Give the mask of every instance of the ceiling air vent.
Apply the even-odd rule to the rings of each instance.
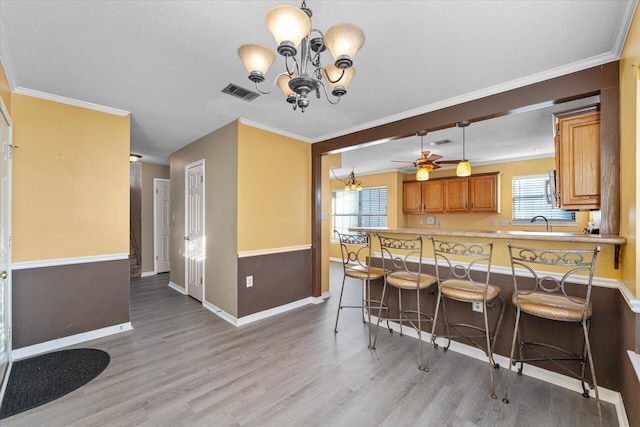
[[[252,101],[260,95],[258,93],[248,90],[233,84],[228,84],[222,91],[222,92],[242,99],[248,101]]]
[[[428,143],[429,146],[437,146],[447,144],[452,142],[452,141],[448,139],[444,139],[444,140],[435,141],[431,142]]]

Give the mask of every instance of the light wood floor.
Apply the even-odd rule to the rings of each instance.
[[[376,351],[367,350],[366,330],[357,309],[343,310],[338,335],[332,333],[342,270],[334,265],[332,271],[333,297],[323,304],[307,306],[277,317],[236,328],[204,309],[199,303],[168,288],[168,274],[133,280],[131,284],[131,318],[135,330],[90,342],[83,346],[107,350],[112,358],[110,365],[100,376],[85,386],[56,401],[1,421],[1,426],[300,426],[304,425],[339,426],[597,426],[595,398],[585,399],[581,395],[531,378],[514,376],[508,405],[489,397],[486,363],[451,352],[436,352],[430,373],[418,371],[417,348],[414,338],[381,332]],[[613,405],[602,402],[606,425],[618,425]],[[497,377],[499,398],[503,390],[505,369],[499,369]],[[350,282],[350,298],[358,298],[359,282]]]

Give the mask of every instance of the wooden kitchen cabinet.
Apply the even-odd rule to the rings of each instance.
[[[450,213],[467,212],[468,208],[468,200],[469,178],[465,177],[463,178],[451,178],[444,180],[443,192],[444,198],[444,207],[443,211],[446,213]]]
[[[473,176],[469,177],[469,212],[483,212],[500,213],[500,174],[489,174],[485,175]]]
[[[600,114],[598,110],[586,113],[565,117],[557,117],[555,142],[556,152],[556,167],[558,203],[561,209],[570,210],[587,210],[600,209]]]
[[[467,177],[438,178],[425,181],[407,181],[403,183],[403,212],[409,214],[442,213],[489,212],[500,213],[500,172],[474,175]]]
[[[412,181],[403,183],[403,209],[404,213],[418,214],[423,213],[439,213],[443,211],[443,193],[442,191],[443,185],[441,180],[434,180],[432,181]]]

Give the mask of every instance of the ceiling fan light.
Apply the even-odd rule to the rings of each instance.
[[[347,68],[351,67],[353,59],[357,53],[362,47],[365,41],[365,36],[363,31],[355,25],[347,23],[342,23],[333,26],[326,31],[324,40],[336,63],[339,68]]]
[[[418,169],[416,173],[416,180],[419,181],[425,181],[429,180],[429,169],[423,166]]]
[[[462,177],[469,176],[471,173],[471,167],[469,162],[465,160],[462,161],[457,164],[456,174],[457,176]]]
[[[251,74],[258,72],[262,76],[267,73],[268,70],[275,60],[275,53],[265,46],[257,44],[246,44],[239,47],[238,50],[238,55],[242,60],[247,71]]]
[[[351,187],[349,184],[345,184],[344,191],[350,191]]]
[[[311,29],[311,21],[308,15],[301,9],[297,7],[289,5],[281,5],[275,7],[269,11],[266,17],[266,26],[268,30],[274,37],[279,46],[288,44],[293,46],[293,55],[295,55],[296,48],[304,37],[308,35]],[[284,54],[279,48],[277,52]],[[290,51],[285,53],[291,53]]]

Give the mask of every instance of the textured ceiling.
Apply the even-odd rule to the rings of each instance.
[[[13,90],[29,93],[36,91],[131,112],[131,151],[143,154],[143,161],[166,164],[170,153],[237,118],[311,143],[593,66],[618,59],[637,1],[596,0],[508,1],[308,1],[306,5],[314,11],[313,27],[324,30],[338,22],[351,22],[363,28],[367,41],[355,60],[357,72],[347,94],[336,107],[313,97],[307,112],[293,111],[278,91],[248,103],[220,92],[229,83],[253,89],[236,51],[241,44],[255,42],[275,48],[275,43],[263,24],[266,13],[281,1],[0,1],[0,58],[5,66]],[[492,130],[478,123],[467,129],[468,156],[472,162],[485,162],[488,153],[509,159],[539,145],[541,150],[549,150],[549,140],[533,143],[523,135],[505,134],[505,126],[529,128],[523,115]],[[448,138],[455,142],[446,146],[446,158],[458,158],[461,154],[460,129],[453,129],[426,136],[425,141]],[[370,170],[389,170],[389,155],[383,145],[372,147],[383,160],[372,157],[366,162]],[[419,138],[407,138],[405,152],[394,146],[393,158],[413,160],[419,150]],[[280,56],[267,76],[267,84],[284,68]],[[345,168],[362,167],[345,154]],[[488,135],[487,143],[502,144],[486,147],[482,134]],[[548,123],[550,119],[539,117],[532,119]]]

